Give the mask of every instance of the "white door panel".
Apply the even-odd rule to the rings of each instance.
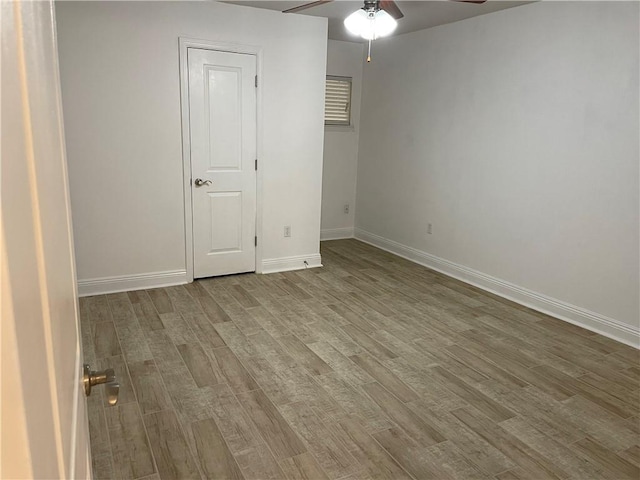
[[[2,169],[1,186],[2,226],[0,239],[2,272],[1,294],[2,302],[2,459],[0,478],[91,478],[86,403],[81,386],[82,356],[77,306],[75,270],[62,117],[53,2],[2,2]]]
[[[255,89],[256,57],[252,55],[188,48],[190,134],[192,183],[194,278],[252,271],[255,271],[255,246],[256,174],[254,164],[256,157],[256,93]],[[205,183],[200,186],[194,182],[198,179]]]
[[[234,220],[242,217],[242,192],[209,192],[211,219],[210,218],[211,226],[216,226],[216,228],[211,228],[211,247],[209,251],[210,254],[221,254],[233,252],[240,252],[242,249],[242,234],[241,225]]]
[[[208,172],[224,170],[241,170],[242,164],[242,117],[241,113],[242,97],[242,70],[238,68],[228,68],[217,66],[206,66],[205,73],[207,80],[205,87],[205,105],[207,105],[209,123],[205,131],[209,132],[209,150],[208,154],[209,162]]]

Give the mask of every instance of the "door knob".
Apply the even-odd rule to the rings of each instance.
[[[118,402],[119,384],[116,380],[115,374],[113,369],[106,369],[102,371],[92,371],[88,364],[84,364],[83,369],[83,382],[85,395],[89,397],[93,385],[105,384],[108,403],[113,406]]]
[[[203,180],[199,178],[196,178],[194,182],[195,186],[198,187],[205,185],[210,185],[213,183],[209,180]]]

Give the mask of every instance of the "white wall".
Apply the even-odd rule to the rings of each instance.
[[[638,4],[634,2],[540,2],[376,42],[374,62],[365,68],[358,164],[357,236],[541,309],[629,342],[638,344],[639,302],[639,63]],[[427,223],[433,223],[433,234],[427,235]]]
[[[248,8],[212,2],[59,2],[56,6],[66,134],[79,283],[116,276],[115,282],[139,278],[141,282],[176,281],[185,269],[185,251],[178,37],[185,37],[262,47],[261,83],[263,104],[258,143],[262,181],[262,232],[258,231],[263,260],[305,256],[319,264],[319,244],[323,134],[324,82],[326,67],[326,19]],[[292,238],[283,238],[283,225],[292,225]],[[110,279],[106,285],[94,282],[98,289],[112,288]]]
[[[351,107],[352,127],[332,126],[325,126],[323,173],[321,239],[349,238],[353,236],[356,200],[356,185],[361,92],[364,48],[362,43],[357,43],[329,40],[327,55],[327,75],[352,77],[352,103]],[[344,213],[344,204],[350,204],[349,214]]]

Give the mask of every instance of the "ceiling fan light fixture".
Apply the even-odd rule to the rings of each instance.
[[[347,17],[344,21],[344,25],[350,33],[360,36],[367,40],[374,40],[381,37],[387,36],[395,30],[397,23],[395,19],[385,11],[380,9],[377,10],[373,9],[360,9]]]

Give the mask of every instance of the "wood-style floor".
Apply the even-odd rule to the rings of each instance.
[[[494,296],[354,240],[322,243],[323,268],[269,275],[243,275],[201,280],[189,285],[80,299],[85,358],[95,367],[114,367],[121,384],[120,400],[116,407],[106,406],[100,387],[88,398],[94,471],[97,478],[334,479],[471,479],[572,478],[639,479],[640,456],[640,355],[637,350]]]

